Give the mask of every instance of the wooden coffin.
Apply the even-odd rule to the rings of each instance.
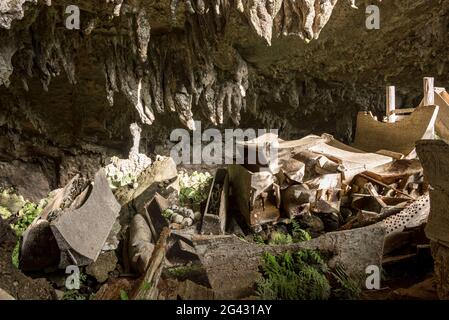
[[[209,191],[208,199],[206,205],[203,216],[201,230],[201,234],[212,235],[218,235],[225,234],[227,218],[229,187],[229,177],[226,169],[218,169],[215,175]]]
[[[402,154],[406,156],[410,154],[414,151],[416,141],[423,139],[430,139],[434,137],[434,131],[439,109],[437,105],[431,106],[421,106],[416,108],[409,116],[398,122],[390,123],[377,121],[370,112],[359,112],[357,119],[357,124],[355,138],[353,146],[367,152],[376,152],[380,150],[388,150]]]
[[[232,190],[232,195],[236,202],[241,213],[249,226],[256,226],[271,222],[277,221],[280,216],[280,188],[274,182],[274,177],[270,172],[266,171],[258,172],[249,170],[241,165],[237,165],[233,164],[228,166],[229,179]]]

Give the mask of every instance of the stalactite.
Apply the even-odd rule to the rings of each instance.
[[[183,124],[192,130],[195,117],[192,110],[199,107],[213,125],[223,124],[227,117],[237,126],[240,122],[240,112],[246,108],[246,98],[249,85],[248,65],[234,48],[229,48],[229,53],[235,56],[234,68],[224,70],[217,67],[217,62],[210,59],[211,53],[219,42],[230,10],[237,10],[243,13],[253,30],[269,44],[277,27],[275,20],[281,16],[286,35],[298,32],[307,39],[316,37],[329,18],[336,0],[320,1],[316,0],[262,0],[240,1],[204,0],[170,0],[170,10],[173,20],[177,17],[179,8],[184,8],[191,28],[187,28],[185,39],[176,39],[169,35],[167,40],[158,41],[157,45],[150,45],[151,23],[145,3],[136,1],[106,0],[107,15],[122,17],[115,24],[115,35],[97,42],[95,32],[102,28],[100,19],[92,15],[83,26],[83,35],[102,49],[97,54],[104,67],[107,101],[113,106],[115,93],[121,92],[135,108],[143,123],[151,125],[156,118],[155,113],[169,112],[176,113]],[[74,56],[77,47],[82,40],[78,36],[68,38],[64,32],[55,26],[60,22],[59,11],[54,9],[51,2],[46,2],[48,9],[39,9],[39,19],[29,28],[29,39],[25,45],[22,39],[16,39],[0,44],[0,85],[9,85],[9,79],[14,72],[11,60],[16,53],[26,58],[25,52],[31,53],[25,61],[32,65],[20,66],[18,72],[22,74],[23,88],[28,89],[27,77],[37,72],[44,89],[48,90],[52,78],[64,72],[71,84],[77,83]],[[0,7],[0,27],[11,28],[11,21],[23,19],[26,1],[36,5],[38,0],[3,1]],[[186,47],[182,52],[178,48],[180,43]],[[179,70],[179,66],[185,66],[185,71]],[[27,51],[18,48],[25,47]]]

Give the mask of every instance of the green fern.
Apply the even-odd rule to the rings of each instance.
[[[337,266],[332,274],[336,280],[340,287],[334,290],[335,297],[340,299],[355,300],[359,298],[362,292],[362,284],[363,280],[362,276],[351,278],[347,273],[345,269],[341,266]]]
[[[293,240],[291,235],[282,232],[276,231],[275,231],[271,233],[269,244],[272,245],[284,245],[293,243]]]
[[[263,258],[264,262],[262,268],[263,278],[257,282],[257,294],[261,299],[276,300],[324,300],[329,298],[331,291],[330,285],[325,275],[327,267],[324,261],[318,253],[311,250],[305,249],[293,254],[287,252],[277,257],[268,253],[265,254]]]
[[[294,220],[293,219],[291,223],[292,227],[292,231],[293,241],[295,242],[308,241],[312,239],[312,238],[309,233],[305,230],[302,229],[298,221]]]
[[[120,290],[120,299],[123,300],[129,300],[129,297],[127,292],[123,290]]]
[[[253,236],[253,241],[257,244],[261,245],[265,245],[265,242],[262,236],[261,235],[257,235],[257,234]]]

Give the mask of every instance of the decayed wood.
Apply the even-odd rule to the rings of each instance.
[[[390,157],[373,153],[368,153],[344,144],[336,140],[332,137],[328,137],[327,141],[315,144],[309,148],[309,151],[322,155],[335,162],[341,165],[343,167],[338,171],[342,171],[344,180],[343,182],[347,183],[351,181],[353,177],[359,173],[386,163],[390,163],[393,159]]]
[[[312,211],[316,212],[327,213],[339,213],[340,209],[341,197],[342,192],[341,191],[342,185],[341,176],[340,172],[335,174],[327,174],[320,177],[320,183],[316,192],[315,201],[312,202],[310,207]]]
[[[168,208],[169,204],[168,200],[163,197],[163,196],[156,192],[152,199],[150,201],[145,207],[142,211],[142,215],[144,216],[153,236],[152,240],[155,242],[160,236],[160,234],[164,228],[169,226],[167,220],[162,216],[162,212]]]
[[[441,138],[449,140],[449,95],[445,88],[435,87],[434,90],[434,103],[439,106],[439,111],[435,127],[436,134]],[[424,99],[420,102],[420,106],[424,105]]]
[[[202,219],[201,232],[203,234],[224,234],[225,232],[227,221],[228,200],[229,194],[229,176],[226,169],[218,169],[215,175],[209,190],[208,198]],[[214,195],[214,190],[218,184],[219,186],[217,199],[218,205],[212,203]]]
[[[387,206],[387,205],[381,198],[377,192],[374,187],[371,183],[367,183],[365,186],[370,194],[379,204],[382,208],[388,207]]]
[[[406,114],[411,113],[416,109],[414,108],[405,108],[403,109],[397,109],[393,110],[393,112],[392,113],[397,115],[400,114]]]
[[[13,300],[17,300],[14,297],[7,292],[1,288],[0,289],[0,301]]]
[[[449,140],[449,95],[445,88],[439,87],[434,87],[434,104],[439,106],[439,110],[437,118],[435,125],[435,132],[439,137],[444,139]],[[408,114],[413,112],[416,108],[409,108],[405,109],[397,109],[393,112],[397,115],[402,114]],[[424,99],[420,102],[420,106],[424,106]]]
[[[367,152],[375,152],[379,150],[388,150],[400,153],[406,156],[410,154],[414,151],[416,141],[428,138],[433,138],[435,124],[438,114],[439,106],[431,105],[433,106],[421,106],[415,109],[413,113],[402,120],[394,123],[388,123],[380,122],[374,119],[371,113],[359,112],[357,119],[357,125],[354,144],[354,147],[358,148]]]
[[[407,229],[418,227],[422,225],[427,222],[430,210],[430,206],[429,195],[424,195],[413,202],[400,212],[387,218],[383,222],[387,227],[387,239],[395,234],[400,233]]]
[[[430,191],[431,211],[428,223],[425,231],[428,238],[434,241],[439,242],[449,247],[449,215],[448,211],[449,205],[449,145],[446,141],[440,140],[425,140],[417,142],[417,150],[424,169],[424,173],[430,184],[434,189]]]
[[[431,241],[431,250],[434,261],[435,278],[436,282],[437,291],[439,299],[449,300],[449,272],[448,274],[449,266],[449,247],[446,246],[435,241]]]
[[[232,193],[236,200],[241,214],[245,217],[246,222],[251,226],[259,225],[275,221],[279,218],[280,214],[275,197],[276,193],[274,187],[274,177],[271,173],[266,171],[260,172],[252,172],[240,165],[228,165],[230,187],[232,187]]]
[[[432,77],[425,77],[423,80],[423,88],[424,94],[423,105],[426,106],[430,106],[435,104],[434,95],[434,78]]]
[[[427,239],[424,233],[424,226],[419,227],[407,229],[401,232],[393,234],[392,236],[387,236],[384,245],[384,256],[386,257],[394,255],[400,253],[405,253],[416,249],[416,245],[419,241]]]
[[[210,283],[216,294],[221,295],[217,298],[233,299],[245,297],[254,293],[254,287],[256,280],[260,277],[259,268],[262,262],[262,257],[265,252],[280,254],[288,251],[293,252],[303,249],[315,249],[332,255],[329,261],[330,268],[341,264],[350,275],[357,275],[365,272],[366,267],[370,265],[380,265],[383,254],[383,246],[385,234],[385,228],[382,224],[359,229],[328,233],[312,240],[289,245],[269,246],[253,244],[240,239],[234,235],[209,237],[203,236],[197,236],[193,239],[196,250],[207,273]]]
[[[93,188],[86,202],[79,209],[73,210],[66,210],[50,223],[51,229],[55,237],[61,252],[61,260],[59,266],[63,268],[70,264],[85,265],[97,260],[103,246],[106,241],[120,210],[120,206],[113,194],[109,186],[104,170],[102,169],[96,173]],[[69,255],[73,261],[65,261],[64,256]]]
[[[439,106],[440,108],[435,128],[436,133],[440,138],[444,139],[449,140],[449,95],[447,91],[443,88],[435,88],[435,104]]]
[[[296,154],[302,151],[306,151],[311,147],[319,143],[325,143],[330,141],[330,136],[325,135],[321,136],[309,135],[301,139],[296,140],[286,141],[279,139],[279,155],[283,155],[285,153],[288,155],[286,159],[290,158],[294,154]],[[286,152],[281,152],[285,150]]]
[[[394,207],[385,208],[381,214],[376,214],[376,215],[360,221],[359,216],[358,216],[353,219],[352,219],[345,224],[338,229],[340,230],[347,230],[355,228],[359,228],[364,227],[378,223],[389,217],[394,215],[397,214],[402,211],[402,208],[393,206]]]
[[[404,157],[404,155],[400,153],[395,152],[387,150],[379,150],[375,153],[377,154],[387,156],[392,158],[396,160],[403,159]]]
[[[293,182],[302,183],[305,175],[305,165],[303,162],[293,158],[291,158],[283,162],[282,160],[281,172]]]
[[[364,174],[384,183],[388,185],[413,175],[422,174],[423,170],[421,163],[418,159],[409,160],[405,159],[401,159],[390,163],[376,167],[364,172]]]
[[[161,233],[158,241],[153,252],[151,259],[150,264],[145,274],[134,295],[133,300],[153,300],[157,298],[158,291],[157,288],[158,281],[160,277],[164,263],[167,246],[167,242],[170,235],[170,228],[164,228]]]
[[[133,219],[129,227],[129,239],[127,248],[128,250],[129,260],[134,270],[140,275],[144,274],[147,269],[150,260],[154,249],[154,245],[151,241],[153,233],[151,232],[150,228],[142,215],[138,214],[133,217]]]
[[[402,195],[413,200],[415,200],[415,198],[402,191],[388,185],[380,181],[369,176],[365,174],[362,173],[358,175],[368,180],[386,188],[392,190],[397,193]]]
[[[395,107],[395,87],[393,86],[388,86],[386,90],[386,114],[388,118],[388,122],[392,123],[396,122]]]

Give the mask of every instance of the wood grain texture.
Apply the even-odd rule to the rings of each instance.
[[[353,146],[367,152],[375,152],[384,149],[389,150],[407,155],[411,153],[415,147],[415,142],[419,140],[433,137],[435,123],[438,115],[439,107],[435,105],[431,106],[419,106],[410,116],[405,118],[401,121],[394,123],[385,123],[375,120],[370,113],[363,112],[359,112],[357,119],[357,125],[355,139]]]

